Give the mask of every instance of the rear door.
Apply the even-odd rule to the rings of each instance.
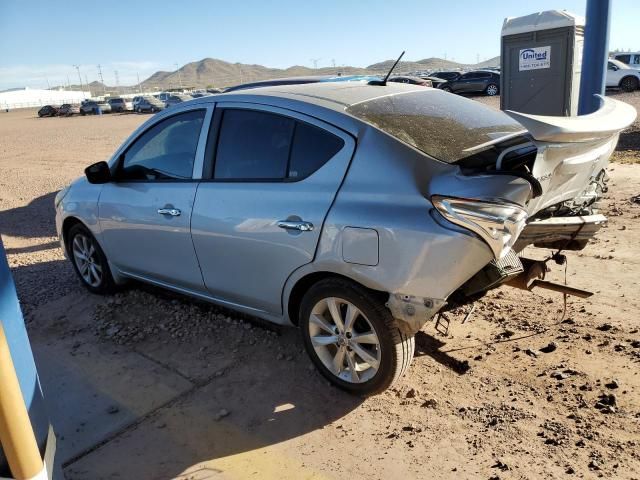
[[[224,103],[217,103],[205,160],[204,178],[197,191],[191,223],[193,240],[207,289],[219,300],[275,314],[282,313],[281,294],[285,283],[291,272],[313,260],[324,221],[345,174],[355,147],[354,139],[341,130],[316,119],[271,106]]]
[[[132,141],[121,156],[114,173],[116,180],[104,185],[99,200],[99,221],[108,258],[122,271],[127,274],[192,290],[204,291],[204,285],[191,238],[190,223],[192,208],[199,179],[193,177],[193,171],[200,173],[207,130],[204,126],[211,115],[211,107],[199,106],[193,109],[179,111],[164,117],[152,125]]]
[[[462,93],[472,90],[472,85],[475,80],[475,73],[468,73],[460,76],[459,79],[454,82],[452,90],[455,92]]]

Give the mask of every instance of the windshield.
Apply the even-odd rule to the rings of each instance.
[[[503,113],[492,109],[472,100],[435,90],[428,90],[387,96],[353,105],[345,110],[350,114],[382,130],[388,134],[437,159],[449,164],[488,148],[497,141],[526,131],[521,125]]]
[[[614,59],[609,59],[609,63],[610,62],[617,66],[618,68],[623,69],[630,69],[629,65],[626,64],[618,60]]]

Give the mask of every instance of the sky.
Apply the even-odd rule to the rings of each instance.
[[[586,0],[537,0],[533,2],[518,0],[458,0],[454,1],[408,0],[397,2],[386,0],[271,0],[220,1],[216,0],[169,2],[138,0],[100,2],[68,0],[0,0],[0,90],[16,87],[43,88],[78,82],[78,66],[83,82],[99,80],[98,66],[100,64],[105,84],[116,85],[116,71],[120,85],[136,84],[158,70],[175,71],[176,66],[210,57],[228,61],[282,68],[294,65],[314,66],[314,60],[319,67],[337,65],[364,66],[398,56],[405,49],[405,60],[440,57],[464,63],[475,63],[499,55],[500,31],[504,17],[521,16],[544,10],[557,9],[584,15]],[[639,34],[640,0],[613,0],[609,48],[640,50]]]

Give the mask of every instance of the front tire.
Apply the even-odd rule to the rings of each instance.
[[[639,83],[638,79],[634,77],[626,77],[621,80],[620,84],[620,88],[625,92],[632,92],[638,89]]]
[[[485,91],[486,95],[491,96],[496,96],[499,92],[499,87],[495,84],[490,84],[486,87]]]
[[[411,362],[414,351],[414,338],[401,332],[395,320],[382,301],[364,287],[344,279],[333,278],[319,281],[305,294],[300,307],[300,326],[305,347],[312,361],[326,379],[338,387],[351,393],[359,395],[373,395],[385,390],[402,376]]]
[[[100,294],[105,294],[113,292],[115,288],[115,284],[105,255],[99,244],[91,233],[84,225],[76,224],[69,230],[67,242],[67,251],[76,272],[85,287],[93,293]]]
[[[442,86],[444,87],[441,87],[441,90],[446,91],[444,92],[452,93],[452,91],[451,87],[446,86]]]

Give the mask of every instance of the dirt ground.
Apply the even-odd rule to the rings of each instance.
[[[587,300],[568,297],[565,310],[562,295],[543,291],[528,293],[502,286],[481,299],[463,325],[469,306],[447,315],[451,321],[447,334],[437,333],[431,321],[417,334],[415,360],[398,387],[366,400],[350,396],[328,385],[313,368],[294,329],[279,329],[237,314],[153,288],[135,285],[112,297],[98,297],[85,292],[61,252],[55,236],[53,201],[54,193],[81,174],[86,165],[105,158],[147,117],[139,115],[38,119],[32,109],[0,114],[0,229],[26,317],[43,386],[58,437],[58,458],[67,479],[346,478],[528,479],[539,478],[640,478],[640,273],[639,268],[640,205],[631,198],[640,194],[640,122],[624,133],[610,169],[610,190],[601,207],[610,222],[583,252],[569,252],[567,268],[556,266],[551,277],[596,293]],[[619,94],[615,97],[640,107],[640,95]],[[532,249],[530,255],[545,256],[547,250]],[[480,99],[495,107],[497,99]]]

